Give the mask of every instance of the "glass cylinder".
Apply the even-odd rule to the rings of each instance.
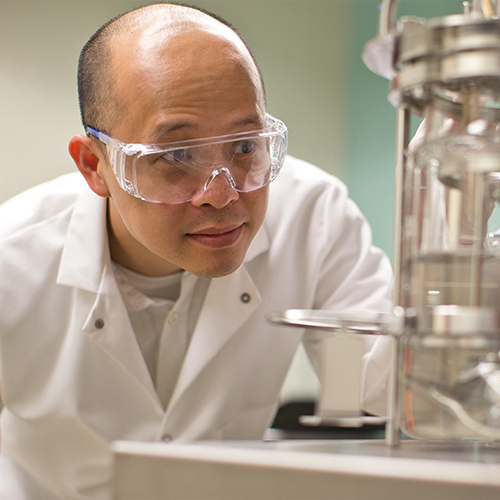
[[[408,168],[406,176],[402,255],[403,265],[401,276],[403,307],[413,310],[416,318],[413,328],[407,332],[403,345],[402,393],[400,399],[403,416],[403,430],[412,437],[434,439],[500,438],[500,340],[498,336],[500,310],[500,119],[498,79],[469,80],[451,85],[440,83],[428,84],[425,89],[424,122],[409,149]]]

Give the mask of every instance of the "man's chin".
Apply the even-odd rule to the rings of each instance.
[[[223,262],[217,265],[213,266],[200,266],[195,269],[190,270],[186,269],[193,274],[202,278],[221,278],[229,275],[233,273],[242,265],[242,261],[238,262]]]

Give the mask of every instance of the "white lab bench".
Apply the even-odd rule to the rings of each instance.
[[[258,500],[332,499],[437,500],[453,499],[482,500],[500,498],[500,443],[459,442],[455,443],[403,440],[398,448],[388,447],[383,440],[285,440],[273,442],[200,442],[191,444],[119,442],[114,443],[115,461],[115,499],[124,500],[168,499],[173,500]]]

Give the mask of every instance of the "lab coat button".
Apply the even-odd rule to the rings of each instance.
[[[244,293],[240,296],[240,300],[244,303],[249,303],[251,299],[251,298],[250,294],[246,293]]]
[[[179,314],[175,312],[174,312],[169,316],[168,320],[171,325],[176,325],[179,321]]]
[[[164,442],[170,442],[174,439],[173,438],[170,434],[167,433],[163,435],[161,439]]]
[[[104,327],[105,323],[103,319],[101,318],[97,318],[94,324],[97,329],[102,329]]]

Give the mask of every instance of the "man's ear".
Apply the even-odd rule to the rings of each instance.
[[[68,148],[69,153],[79,170],[85,178],[88,184],[93,191],[100,196],[109,198],[110,194],[106,184],[99,171],[98,167],[100,162],[104,161],[101,155],[97,152],[97,147],[91,138],[81,135],[74,135],[70,140]]]

